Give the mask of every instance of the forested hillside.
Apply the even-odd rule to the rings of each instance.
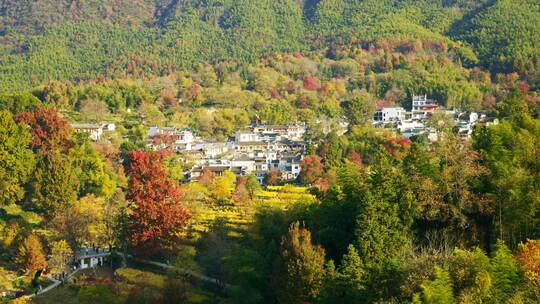
[[[130,304],[135,303],[260,304],[408,303],[421,304],[540,303],[540,3],[536,0],[32,0],[0,0],[0,296],[0,303]],[[413,98],[421,93],[435,110],[413,120]],[[385,121],[375,121],[376,109],[399,113]],[[94,261],[95,252],[105,257],[84,270],[81,263]],[[236,134],[249,136],[249,142],[238,140]]]
[[[1,90],[25,89],[50,80],[83,80],[99,77],[160,75],[173,70],[192,67],[198,63],[231,60],[249,63],[264,55],[277,51],[304,51],[324,49],[330,46],[359,41],[372,42],[379,39],[392,38],[430,39],[443,42],[459,50],[463,64],[470,66],[479,64],[495,72],[523,72],[531,83],[536,83],[538,76],[538,56],[539,7],[535,1],[423,1],[419,0],[397,1],[333,1],[253,0],[231,1],[95,1],[3,1],[0,5],[0,32],[2,43],[0,62]]]

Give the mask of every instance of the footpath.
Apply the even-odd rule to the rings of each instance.
[[[216,279],[196,272],[179,267],[177,267],[164,263],[153,261],[148,260],[138,259],[128,256],[130,258],[135,261],[139,263],[155,266],[164,269],[168,270],[172,269],[180,273],[186,274],[199,280],[216,285],[221,287],[222,285],[220,281]],[[35,293],[25,296],[31,298],[41,295],[50,291],[56,288],[62,284],[62,281],[57,280],[52,276],[47,276],[48,279],[54,283]],[[66,280],[76,274],[82,268],[77,268],[76,270],[67,275]],[[120,255],[125,256],[121,252]]]
[[[32,295],[27,295],[27,297],[32,298],[36,296],[41,295],[49,291],[54,289],[62,284],[62,281],[56,279],[52,276],[51,275],[47,276],[48,279],[54,283],[50,285],[45,288],[44,288],[36,293],[30,294]],[[76,274],[79,270],[82,270],[79,268],[70,273],[66,276],[66,281],[71,277]]]

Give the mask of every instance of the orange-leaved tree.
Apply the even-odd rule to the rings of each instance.
[[[525,276],[531,287],[534,291],[539,301],[540,301],[540,240],[528,240],[527,243],[519,245],[519,249],[516,257],[521,267],[524,272]]]

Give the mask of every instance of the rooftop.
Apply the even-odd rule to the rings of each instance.
[[[108,249],[100,248],[96,248],[96,251],[92,248],[83,248],[75,252],[75,257],[78,258],[98,257],[110,255],[110,251]]]
[[[71,127],[75,129],[100,129],[101,127],[101,125],[95,124],[70,124]]]

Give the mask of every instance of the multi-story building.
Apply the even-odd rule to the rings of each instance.
[[[379,109],[375,112],[373,120],[377,122],[396,122],[401,121],[406,119],[406,116],[407,112],[404,108],[400,107],[384,107]]]
[[[439,107],[436,101],[427,98],[427,95],[415,95],[412,99],[412,119],[423,120],[429,118]]]

